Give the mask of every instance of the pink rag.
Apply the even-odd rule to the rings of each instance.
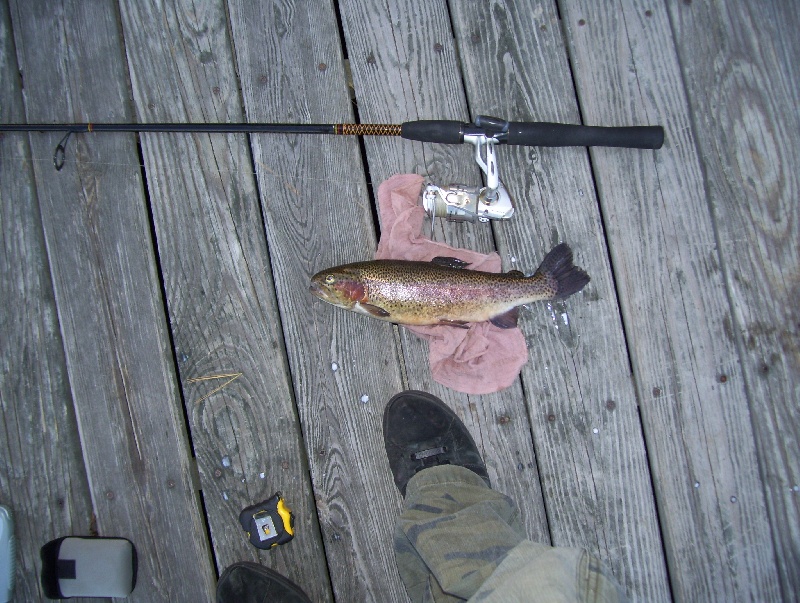
[[[470,324],[468,329],[446,326],[406,327],[429,342],[429,359],[432,376],[438,382],[460,392],[471,394],[487,394],[507,388],[515,379],[528,357],[524,336],[518,328],[501,329],[487,322]],[[414,174],[401,174],[393,176],[381,184],[378,191],[378,199],[382,231],[375,258],[427,261],[439,256],[454,257],[470,263],[469,268],[490,272],[501,272],[501,260],[497,253],[486,255],[433,241],[421,235],[425,210],[418,204],[423,178]]]

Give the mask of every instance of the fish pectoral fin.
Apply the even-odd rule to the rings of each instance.
[[[490,322],[494,325],[500,328],[505,329],[513,328],[517,327],[519,311],[519,307],[515,307],[510,310],[491,319]]]
[[[366,312],[371,315],[380,318],[384,318],[390,316],[390,312],[389,312],[378,306],[372,304],[364,303],[359,303],[360,307]]]
[[[431,263],[441,266],[460,269],[465,268],[470,265],[470,263],[459,259],[454,257],[438,256],[431,259]]]
[[[455,320],[440,319],[438,324],[442,326],[450,326],[459,328],[468,329],[469,327],[469,323],[465,321]]]

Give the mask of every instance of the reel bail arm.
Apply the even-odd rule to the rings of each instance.
[[[422,193],[423,206],[433,222],[436,217],[444,218],[450,221],[488,222],[492,220],[509,220],[514,213],[513,201],[500,179],[495,146],[501,143],[501,137],[508,132],[509,123],[501,119],[485,116],[478,116],[474,124],[462,124],[461,138],[462,142],[474,145],[474,160],[485,175],[486,187],[472,187],[459,184],[451,184],[445,189],[429,183]]]

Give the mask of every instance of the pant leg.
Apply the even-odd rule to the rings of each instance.
[[[474,596],[482,601],[546,600],[559,601],[618,601],[619,592],[612,579],[609,583],[598,562],[584,551],[551,547],[527,541],[516,506],[510,498],[487,487],[480,477],[463,467],[447,465],[425,470],[414,476],[408,484],[404,508],[395,529],[394,542],[399,572],[411,599],[416,602],[448,603],[467,600]],[[591,598],[598,587],[601,594],[613,592],[615,598]]]
[[[473,595],[511,549],[524,540],[525,535],[516,506],[508,497],[487,487],[484,481],[472,471],[459,466],[445,465],[425,470],[414,476],[408,484],[403,512],[395,528],[395,546],[399,571],[413,601],[463,601]],[[455,598],[441,597],[445,592]]]
[[[469,599],[469,603],[506,603],[518,601],[557,603],[620,603],[626,600],[621,588],[611,574],[607,572],[599,560],[581,548],[553,547],[525,540],[513,549],[473,596]]]

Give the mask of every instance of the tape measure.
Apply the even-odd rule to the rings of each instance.
[[[242,510],[239,516],[239,520],[244,530],[248,535],[250,543],[260,549],[269,549],[278,545],[288,543],[294,536],[294,517],[291,510],[286,505],[281,493],[277,492],[271,498]]]

